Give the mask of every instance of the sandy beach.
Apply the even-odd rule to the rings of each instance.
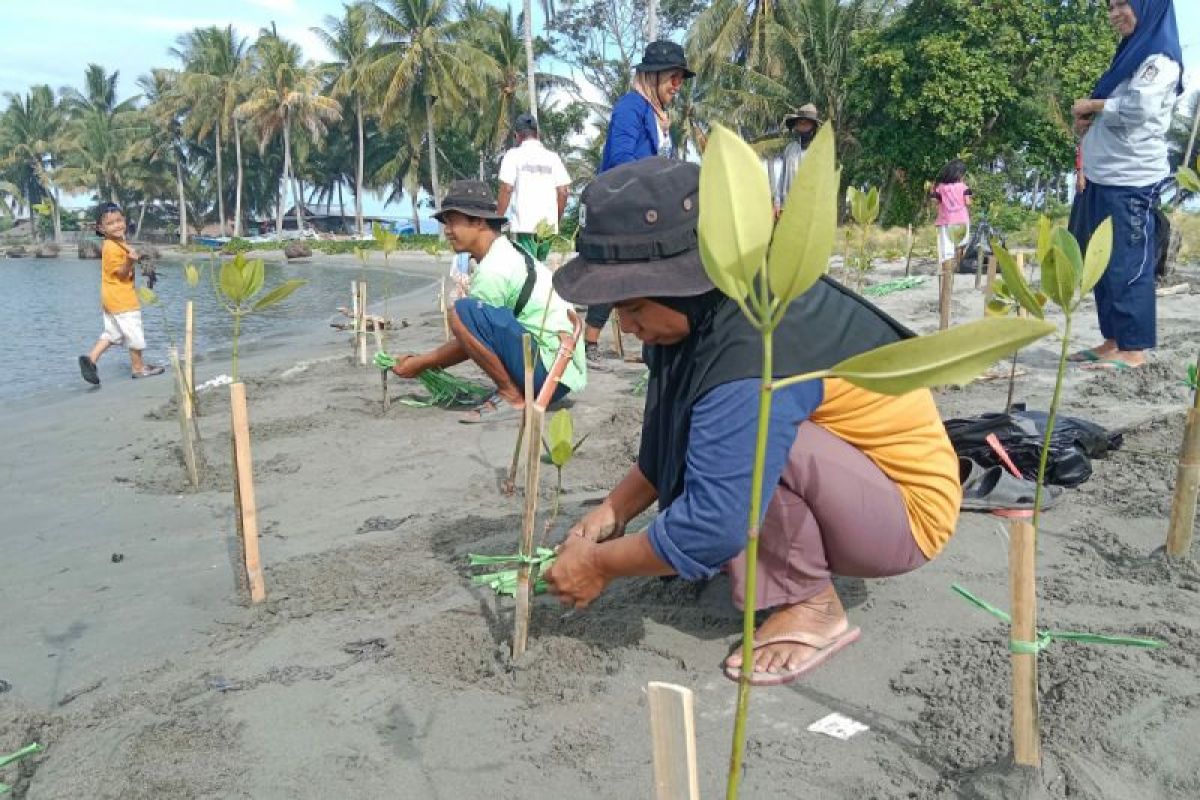
[[[0,755],[37,740],[46,751],[0,774],[18,798],[634,798],[652,796],[651,749],[643,686],[651,679],[679,683],[695,690],[702,795],[723,793],[736,689],[718,667],[741,633],[723,577],[703,585],[653,579],[620,581],[589,610],[568,614],[549,596],[535,602],[529,653],[511,663],[512,601],[470,585],[466,554],[515,552],[522,499],[499,492],[516,433],[515,425],[460,426],[457,412],[395,403],[382,414],[378,371],[350,363],[349,335],[328,328],[248,353],[241,367],[247,385],[267,603],[246,607],[235,584],[227,386],[202,391],[200,427],[208,466],[200,492],[187,488],[168,380],[127,381],[14,404],[0,412],[0,606],[3,616],[0,674]],[[1095,464],[1095,475],[1044,516],[1039,545],[1039,614],[1043,627],[1161,638],[1170,646],[1157,651],[1057,643],[1040,656],[1045,770],[1033,796],[1060,798],[1191,798],[1200,796],[1200,568],[1161,559],[1188,390],[1180,383],[1197,347],[1196,302],[1200,273],[1192,266],[1175,276],[1193,290],[1159,300],[1159,346],[1149,367],[1130,373],[1069,372],[1063,411],[1124,432],[1124,447]],[[800,683],[753,693],[744,797],[997,798],[1017,796],[1007,767],[1009,664],[1006,627],[952,593],[953,582],[1007,608],[1007,534],[997,517],[966,512],[943,556],[911,576],[837,584],[863,639]],[[564,473],[561,527],[605,495],[636,457],[642,400],[631,391],[645,369],[615,361],[568,404],[586,444]],[[390,303],[389,313],[409,325],[388,335],[393,352],[429,348],[443,336],[432,279],[445,265],[407,256],[391,262],[406,273],[431,276],[431,286]],[[1048,406],[1059,343],[1047,338],[1021,354],[1017,398],[1040,410]],[[944,419],[1002,409],[1007,382],[998,379],[937,392]],[[937,328],[936,280],[885,297],[878,304],[922,333]],[[805,730],[833,711],[871,726],[846,742]],[[970,276],[957,276],[954,319],[977,319],[983,301]],[[1079,310],[1077,344],[1098,341],[1092,305]],[[228,360],[216,357],[197,363],[198,384],[229,371]],[[392,396],[421,395],[420,384],[393,379]],[[553,480],[543,470],[542,509],[549,509]],[[872,282],[896,278],[901,267],[877,268]]]

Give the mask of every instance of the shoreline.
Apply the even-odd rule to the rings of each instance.
[[[517,791],[530,798],[644,797],[653,783],[643,687],[651,679],[693,687],[702,785],[707,797],[723,786],[735,690],[718,665],[741,631],[725,582],[622,580],[589,610],[566,615],[550,597],[535,600],[529,654],[519,665],[508,658],[512,603],[469,584],[466,554],[512,552],[523,501],[497,492],[511,456],[515,425],[461,426],[455,412],[396,404],[383,416],[377,371],[348,364],[349,334],[325,328],[244,356],[267,602],[252,609],[241,604],[234,582],[227,416],[224,387],[203,392],[199,420],[209,467],[200,492],[186,491],[167,382],[131,381],[123,388],[0,413],[0,504],[7,512],[0,538],[0,606],[8,612],[0,674],[13,688],[0,696],[0,753],[37,739],[48,746],[21,774],[5,773],[21,797],[366,797],[488,798]],[[1177,382],[1196,342],[1194,297],[1160,297],[1160,347],[1150,368],[1136,374],[1070,372],[1063,411],[1125,432],[1125,447],[1095,464],[1095,475],[1044,516],[1039,546],[1039,610],[1045,627],[1162,638],[1171,646],[1158,652],[1058,643],[1041,655],[1048,797],[1190,797],[1200,793],[1200,758],[1175,733],[1200,727],[1194,678],[1200,666],[1200,572],[1194,564],[1172,565],[1150,556],[1162,541],[1186,392]],[[1007,663],[1004,627],[948,591],[955,581],[1003,608],[1007,606],[1006,544],[1001,522],[965,512],[943,556],[909,576],[868,581],[841,578],[836,585],[863,639],[803,682],[753,694],[745,794],[757,797],[798,782],[813,797],[1006,797]],[[645,368],[615,363],[569,403],[577,432],[590,438],[563,474],[562,528],[616,483],[636,456],[642,400],[629,391]],[[443,337],[435,299],[416,290],[395,303],[410,327],[389,332],[391,347],[427,348]],[[1018,399],[1045,408],[1058,343],[1049,339],[1021,352]],[[936,327],[936,280],[877,300],[880,306],[922,332]],[[1004,403],[1002,379],[937,392],[943,418],[980,414]],[[836,710],[872,727],[845,742],[805,732],[807,725]],[[969,276],[958,276],[954,319],[978,317],[983,303]],[[1094,313],[1080,308],[1078,344],[1096,335]],[[392,398],[421,391],[418,383],[391,381]],[[542,510],[549,509],[552,479],[543,475]],[[895,265],[870,276],[873,282],[895,277]]]

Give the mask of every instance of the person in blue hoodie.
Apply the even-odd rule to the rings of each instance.
[[[620,98],[613,108],[598,174],[623,164],[654,156],[673,156],[674,148],[670,135],[670,120],[667,111],[686,80],[695,75],[688,67],[683,47],[669,40],[658,40],[647,45],[641,62],[636,66],[632,89]],[[612,309],[609,303],[589,307],[586,314],[585,349],[588,362],[595,368],[599,359],[598,341],[601,332],[606,325]]]
[[[1113,238],[1110,264],[1094,290],[1102,343],[1071,355],[1070,360],[1091,368],[1126,370],[1144,365],[1147,351],[1156,345],[1155,245],[1158,225],[1154,212],[1159,204],[1159,192],[1171,175],[1166,136],[1178,96],[1182,93],[1182,56],[1173,0],[1109,0],[1109,21],[1121,38],[1112,63],[1097,83],[1090,97],[1077,100],[1072,108],[1076,133],[1081,136],[1082,164],[1085,186],[1074,198],[1069,227],[1083,249],[1102,220],[1112,218]]]

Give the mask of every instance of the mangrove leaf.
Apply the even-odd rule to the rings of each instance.
[[[1081,295],[1085,295],[1092,290],[1102,277],[1110,262],[1113,238],[1113,226],[1111,217],[1104,220],[1094,231],[1089,241],[1084,261],[1080,289]]]
[[[259,311],[267,308],[285,299],[298,288],[307,282],[301,279],[291,279],[273,289],[255,303],[253,307],[253,311]]]
[[[699,182],[699,214],[698,229],[702,259],[708,275],[723,292],[738,299],[746,297],[746,291],[762,268],[771,238],[773,223],[772,202],[765,169],[757,155],[740,137],[720,125],[714,125],[702,163]]]

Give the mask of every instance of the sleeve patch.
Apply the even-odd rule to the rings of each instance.
[[[1153,63],[1147,63],[1138,76],[1138,81],[1146,83],[1151,83],[1157,78],[1159,71],[1157,64]]]

